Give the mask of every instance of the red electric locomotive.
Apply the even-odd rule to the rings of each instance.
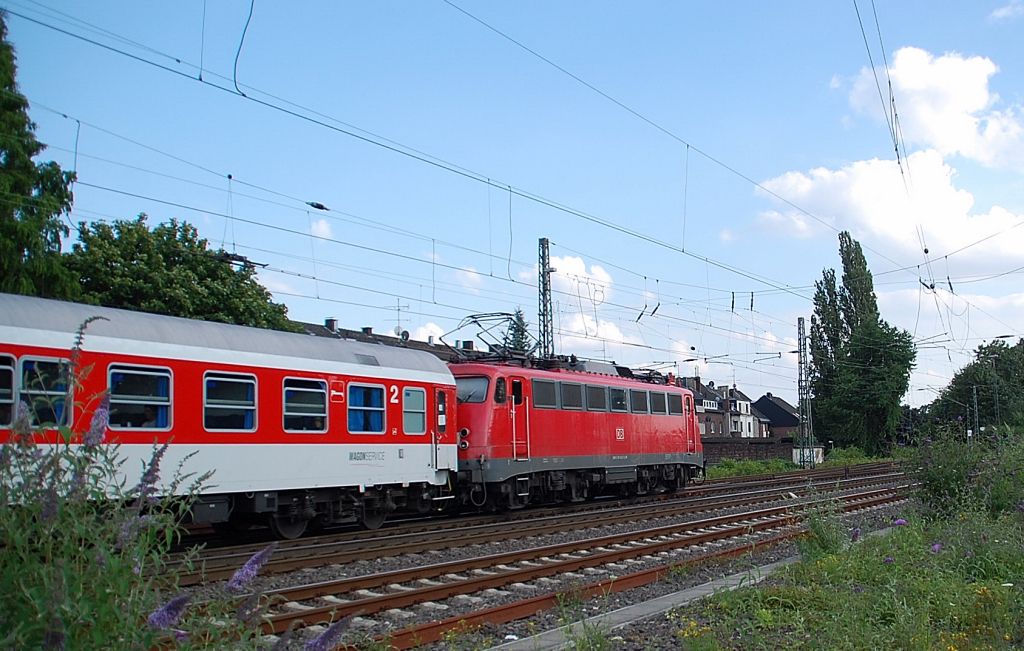
[[[676,386],[653,384],[619,376],[613,365],[581,362],[561,370],[528,369],[515,366],[468,363],[451,365],[458,386],[459,454],[459,481],[462,500],[476,505],[502,509],[522,507],[532,502],[581,501],[607,491],[636,494],[678,490],[703,469],[704,461],[692,392]]]
[[[216,471],[193,510],[194,521],[240,525],[267,523],[280,538],[297,538],[311,521],[325,524],[358,521],[371,528],[379,527],[388,512],[403,508],[425,513],[452,502],[457,459],[455,422],[448,421],[457,391],[450,371],[437,357],[421,351],[32,298],[0,293],[0,440],[10,430],[18,401],[28,404],[33,424],[64,423],[83,431],[89,417],[77,405],[108,390],[111,398],[107,440],[120,442],[124,473],[137,475],[157,445],[171,442],[162,463],[167,470],[184,461],[185,472]],[[101,317],[88,325],[82,350],[81,365],[91,369],[75,396],[62,371],[78,329],[89,317]]]

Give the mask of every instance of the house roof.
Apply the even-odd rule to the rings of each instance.
[[[799,425],[799,418],[795,409],[785,401],[769,393],[753,402],[753,407],[762,413],[767,416],[772,426],[779,427],[794,427]]]

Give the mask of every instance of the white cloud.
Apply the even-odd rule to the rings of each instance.
[[[445,332],[440,326],[432,322],[429,322],[423,326],[416,328],[411,334],[411,339],[418,341],[428,341],[429,337],[433,336],[436,342]]]
[[[736,237],[733,231],[727,229],[723,229],[719,234],[720,240],[725,243],[733,241]]]
[[[465,267],[455,272],[456,279],[463,288],[478,295],[483,285],[483,276],[477,272],[473,267]]]
[[[837,170],[818,168],[805,173],[790,172],[764,182],[765,187],[803,207],[836,229],[847,230],[870,247],[898,260],[922,260],[922,251],[917,229],[921,227],[931,256],[941,256],[995,233],[1002,234],[956,255],[956,262],[984,264],[988,269],[999,263],[1019,263],[1024,246],[1024,227],[1013,228],[1024,220],[1024,215],[1015,215],[996,205],[985,214],[971,214],[975,201],[972,194],[955,186],[955,170],[934,150],[913,153],[904,164],[910,172],[906,184],[895,161],[874,159],[856,162]],[[777,230],[784,226],[792,236],[803,238],[829,233],[831,229],[794,210],[762,212],[758,219]]]
[[[1003,7],[994,10],[988,17],[992,20],[999,20],[1016,18],[1024,15],[1024,0],[1011,0],[1009,4]]]
[[[312,222],[310,226],[310,234],[316,237],[327,238],[331,238],[332,234],[331,224],[327,220],[322,218]]]
[[[889,71],[903,135],[906,143],[935,149],[944,156],[960,155],[988,166],[1024,170],[1024,122],[1021,118],[1022,106],[1012,106],[996,109],[1000,96],[989,89],[989,78],[998,72],[998,66],[986,57],[975,56],[967,57],[955,52],[937,56],[919,48],[905,47],[896,51]],[[883,113],[872,69],[864,68],[855,80],[849,97],[851,105],[860,112],[882,119]],[[878,68],[879,79],[884,87],[885,71]]]

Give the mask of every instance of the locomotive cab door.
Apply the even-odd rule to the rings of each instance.
[[[513,458],[518,461],[526,461],[530,458],[529,443],[529,397],[526,392],[526,381],[520,377],[511,377],[511,402],[509,411],[510,417],[510,427],[512,442]]]

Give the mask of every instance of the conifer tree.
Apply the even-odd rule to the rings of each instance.
[[[64,172],[56,162],[35,163],[33,159],[46,148],[35,137],[36,125],[29,119],[27,99],[18,92],[16,81],[16,60],[13,47],[7,40],[7,31],[4,13],[0,10],[0,291],[53,298],[72,299],[80,294],[77,280],[63,265],[60,242],[70,231],[60,218],[70,209],[72,202],[71,184],[75,177],[73,172]]]

